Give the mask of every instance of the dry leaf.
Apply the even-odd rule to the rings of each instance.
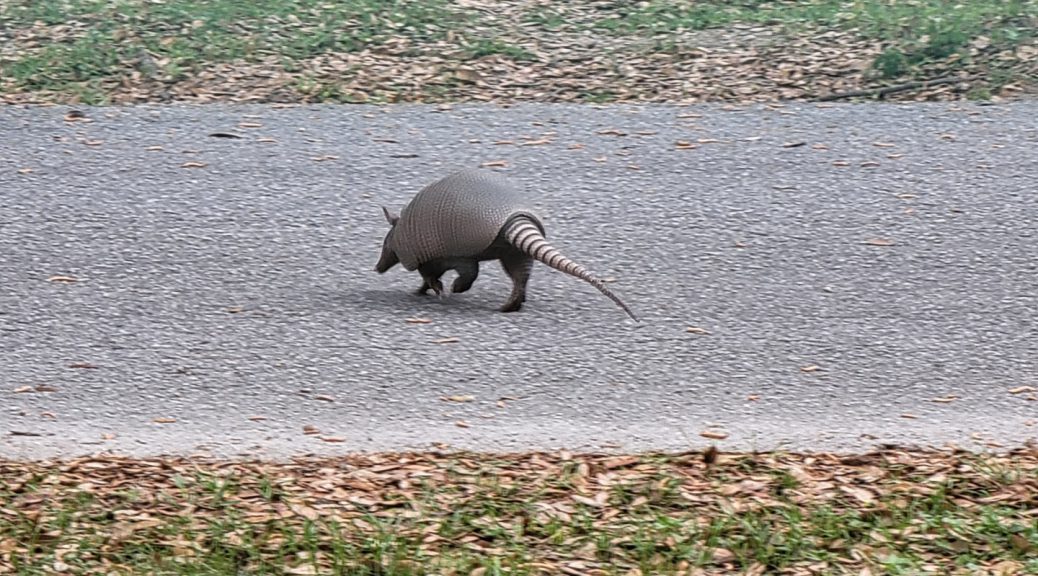
[[[158,417],[153,419],[153,423],[165,424],[178,422],[175,418],[163,417]]]
[[[815,372],[821,370],[821,367],[817,365],[807,365],[805,366],[799,367],[801,371],[806,373]]]
[[[543,138],[545,139],[534,140],[522,142],[520,145],[523,146],[533,146],[549,144],[553,142],[551,139]]]
[[[896,144],[890,143],[877,141],[872,143],[873,146],[885,148],[894,147],[895,145]]]
[[[705,334],[703,335],[709,334],[709,331],[703,328],[692,326],[688,326],[685,331],[688,333]]]
[[[704,431],[700,432],[700,436],[710,439],[721,440],[725,439],[729,436],[728,432],[723,431],[709,430]]]
[[[713,548],[711,551],[711,562],[715,564],[724,564],[732,562],[737,558],[734,553],[727,549],[721,548]]]
[[[806,145],[806,141],[798,141],[794,142],[787,142],[782,144],[782,147],[787,148],[800,147]]]
[[[480,164],[480,166],[485,168],[498,167],[503,168],[508,166],[508,161],[504,160],[495,160],[491,161],[486,161]]]
[[[835,166],[842,167],[849,166],[850,163],[847,161],[841,160],[837,160],[832,162],[832,165]]]
[[[937,403],[950,403],[958,399],[960,397],[953,395],[948,395],[950,396],[934,398],[930,401]]]
[[[337,160],[339,157],[335,155],[322,155],[324,156],[314,157],[312,159],[313,161],[320,162],[332,160]]]
[[[891,240],[882,238],[873,238],[873,239],[864,240],[864,244],[875,246],[891,246],[895,243]]]
[[[438,339],[432,341],[432,343],[439,344],[455,343],[460,341],[457,337],[446,337]]]
[[[98,146],[104,143],[104,141],[102,140],[84,140],[83,143],[89,146]]]
[[[48,277],[48,281],[52,282],[65,283],[73,283],[78,281],[78,279],[74,277],[65,275],[55,275]]]
[[[1020,386],[1007,390],[1011,394],[1019,394],[1029,392],[1034,392],[1038,391],[1038,388],[1031,386],[1026,386]]]
[[[32,386],[25,385],[27,386],[21,386],[11,391],[16,394],[32,392],[35,390]]]
[[[276,143],[277,141],[276,139],[269,137],[260,137],[256,139],[256,142],[265,143]]]
[[[206,167],[207,163],[203,162],[193,161],[187,161],[180,166],[183,168],[199,168]]]
[[[159,151],[163,150],[163,146],[159,145],[153,145],[145,148],[146,151]]]
[[[628,134],[622,130],[614,129],[605,129],[597,132],[597,134],[602,135],[606,135],[625,136]]]
[[[471,426],[470,425],[467,421],[461,420],[454,422],[457,427],[465,428],[469,428]]]
[[[406,322],[412,324],[429,324],[433,320],[425,318],[412,317],[407,319],[406,318]]]
[[[312,425],[304,425],[302,428],[304,435],[315,435],[320,434],[320,430]]]
[[[78,363],[73,363],[68,365],[69,368],[80,369],[98,369],[98,366],[85,362]]]
[[[33,168],[24,167],[26,168],[21,168],[16,171],[20,174],[29,174],[34,172]]]
[[[917,419],[918,417],[917,415],[909,413],[903,413],[899,416],[902,418],[909,419]]]
[[[243,121],[238,123],[238,127],[243,128],[259,128],[263,126],[263,123]]]
[[[314,399],[321,401],[330,402],[334,402],[335,400],[333,397],[325,395],[316,395],[315,394]]]
[[[686,150],[699,148],[697,144],[688,141],[682,140],[677,140],[675,143],[675,148],[679,150]]]
[[[451,402],[462,403],[474,401],[475,397],[470,395],[454,395],[452,396],[441,397],[441,400]]]
[[[268,419],[268,418],[264,416],[255,415],[253,416],[248,417],[248,420],[253,421],[264,421]]]
[[[864,161],[860,163],[860,167],[876,167],[880,166],[880,163],[875,161]]]
[[[321,441],[329,443],[341,443],[346,441],[346,439],[342,437],[332,436],[321,436],[320,439]]]

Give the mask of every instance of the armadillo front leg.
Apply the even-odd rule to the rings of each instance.
[[[461,293],[469,290],[478,276],[479,272],[479,265],[478,260],[460,260],[454,262],[454,269],[459,274],[452,285],[452,293]]]
[[[448,269],[442,261],[432,261],[423,264],[418,267],[418,271],[421,275],[423,279],[423,283],[417,291],[418,295],[425,295],[430,288],[438,295],[443,296],[443,287],[440,278]]]
[[[502,266],[513,282],[513,288],[508,300],[500,309],[501,312],[512,312],[520,310],[525,299],[527,284],[533,264],[533,258],[519,251],[500,257]]]

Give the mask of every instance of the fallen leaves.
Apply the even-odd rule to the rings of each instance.
[[[181,168],[202,168],[206,167],[209,163],[197,161],[188,161],[181,164]]]
[[[728,432],[717,430],[705,430],[700,432],[700,436],[710,439],[719,440],[727,439],[729,435]]]
[[[863,243],[867,245],[885,247],[894,245],[894,241],[884,238],[874,238],[870,239],[866,239]]]
[[[68,284],[78,282],[78,280],[76,277],[65,275],[53,275],[49,277],[48,276],[47,281],[51,282],[64,283]]]
[[[595,101],[688,103],[725,102],[727,111],[745,109],[732,103],[769,102],[779,114],[793,114],[775,103],[872,88],[882,83],[871,64],[893,50],[912,51],[911,39],[882,41],[854,24],[834,27],[805,20],[793,28],[781,22],[746,24],[736,14],[734,24],[701,30],[680,26],[626,26],[597,29],[597,22],[628,22],[628,12],[641,8],[580,2],[545,5],[505,0],[488,9],[486,2],[470,0],[440,6],[437,13],[409,23],[389,16],[352,14],[344,20],[341,7],[294,11],[289,18],[262,10],[222,31],[206,31],[205,42],[181,44],[184,31],[146,10],[112,21],[99,12],[60,22],[13,18],[5,42],[15,64],[26,58],[39,58],[41,47],[53,42],[106,52],[115,61],[86,71],[57,61],[46,73],[23,78],[10,75],[0,78],[0,102],[15,104],[50,102],[78,103],[84,80],[114,104],[164,100],[202,102],[226,101],[287,103],[330,102],[582,102]],[[1025,78],[1033,76],[1034,45],[1020,40],[999,51],[980,34],[969,39],[970,58],[936,58],[911,66],[904,75],[919,78],[952,77],[947,83],[883,95],[885,99],[920,100],[962,100],[971,89],[987,89],[1003,99],[1029,91],[1019,82],[994,83],[992,69]],[[338,31],[328,44],[297,57],[299,38],[323,37],[326,25]],[[253,48],[235,58],[212,59],[207,52],[211,42],[217,53],[226,51],[221,42],[245,43]],[[992,16],[983,28],[995,31],[1010,26],[1004,17]],[[90,122],[80,110],[67,112],[65,122]],[[241,129],[260,129],[261,123],[250,118],[237,123]],[[340,43],[347,38],[364,38],[363,45],[352,48]],[[130,41],[149,43],[148,50],[124,46]],[[846,11],[848,17],[861,17],[861,7]],[[702,114],[682,113],[677,118],[699,118]],[[674,47],[648,51],[647,45]],[[185,30],[196,30],[195,23],[187,22]]]
[[[1022,386],[1019,386],[1009,389],[1008,392],[1015,395],[1020,394],[1031,392],[1038,392],[1038,388],[1031,386],[1026,385]]]
[[[157,417],[153,418],[152,422],[160,424],[176,423],[177,419],[169,417]]]
[[[15,553],[27,568],[74,562],[85,573],[101,573],[144,545],[163,561],[174,557],[187,568],[233,550],[242,553],[254,572],[276,565],[279,573],[322,574],[335,572],[333,555],[284,556],[285,549],[300,549],[300,534],[321,550],[352,550],[348,560],[358,565],[378,558],[377,553],[355,556],[350,543],[392,538],[398,557],[449,558],[468,575],[488,557],[504,558],[503,549],[522,550],[524,565],[545,574],[602,574],[699,573],[710,566],[723,566],[726,573],[765,574],[764,566],[783,561],[791,574],[827,573],[832,570],[808,569],[825,556],[849,573],[864,574],[893,548],[939,567],[952,566],[964,549],[977,565],[1007,568],[1013,554],[1033,554],[1034,542],[1029,538],[1038,452],[1022,450],[1000,455],[974,455],[957,451],[884,450],[850,457],[823,453],[720,453],[710,450],[677,454],[618,455],[538,452],[525,454],[413,453],[347,455],[331,458],[298,457],[286,462],[232,461],[198,458],[137,459],[108,455],[42,462],[0,460],[0,482],[10,498],[0,504],[0,571]],[[759,533],[791,545],[772,552],[764,548],[745,558],[734,545]],[[195,537],[218,532],[222,549],[216,553]],[[75,521],[61,524],[45,522],[75,504]],[[594,541],[614,542],[604,564]],[[923,513],[909,504],[920,499],[934,504]],[[826,525],[802,521],[816,514],[824,514]],[[1000,520],[991,530],[980,520],[993,517]],[[645,544],[655,546],[652,558],[641,553]],[[323,435],[320,441],[338,443],[344,438]],[[853,522],[856,530],[840,532],[845,522]],[[710,532],[692,530],[693,526],[711,526]],[[706,552],[690,556],[681,549]],[[451,536],[443,537],[449,519]]]
[[[441,338],[430,341],[435,344],[445,344],[461,342],[459,338],[453,337],[445,337]]]

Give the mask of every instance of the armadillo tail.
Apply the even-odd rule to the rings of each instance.
[[[602,281],[594,276],[584,267],[563,255],[557,249],[550,245],[538,226],[533,220],[525,217],[519,217],[512,220],[506,227],[505,236],[510,243],[535,259],[553,268],[581,279],[587,282],[596,288],[620,307],[635,321],[640,321],[621,299],[608,289]]]

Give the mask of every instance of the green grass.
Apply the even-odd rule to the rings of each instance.
[[[599,567],[603,574],[627,574],[635,567],[645,574],[684,574],[691,566],[739,572],[761,565],[769,574],[821,565],[825,574],[857,573],[866,565],[875,574],[917,574],[934,565],[946,573],[972,574],[999,562],[1009,562],[1025,573],[1038,571],[1038,521],[1033,516],[1033,488],[1038,485],[1038,460],[994,461],[974,456],[884,464],[835,470],[831,463],[811,471],[818,480],[796,480],[790,464],[806,469],[795,458],[739,456],[706,471],[695,459],[647,456],[626,467],[608,467],[608,457],[577,458],[563,462],[525,457],[503,460],[462,455],[440,459],[407,457],[412,474],[357,475],[387,461],[296,465],[215,464],[181,461],[161,465],[120,462],[93,470],[92,487],[82,484],[88,474],[74,466],[0,463],[0,570],[29,576],[62,562],[74,573],[187,575],[308,573],[356,575],[479,574],[536,574],[571,561]],[[839,488],[869,487],[876,499],[863,504]],[[356,478],[365,478],[371,488],[350,489]]]
[[[272,56],[287,64],[331,51],[352,52],[381,45],[391,38],[404,38],[414,42],[433,42],[443,39],[448,31],[464,25],[466,20],[450,9],[447,0],[398,1],[358,0],[331,2],[324,0],[171,0],[163,3],[140,0],[12,0],[0,6],[0,25],[26,27],[37,21],[51,26],[68,24],[64,39],[60,36],[36,50],[24,53],[4,66],[4,74],[21,90],[73,90],[95,80],[123,73],[137,61],[143,49],[149,51],[173,80],[183,79],[211,63],[240,61],[256,63]]]
[[[143,101],[161,95],[234,97],[274,85],[275,99],[345,102],[447,101],[474,93],[470,83],[452,80],[452,72],[490,55],[531,69],[523,73],[523,84],[536,86],[542,98],[560,97],[552,85],[556,71],[569,71],[588,85],[585,93],[565,98],[591,103],[644,98],[664,76],[633,86],[621,71],[653,57],[664,71],[671,64],[686,65],[698,40],[688,32],[744,25],[772,27],[768,42],[778,46],[800,36],[836,31],[845,35],[832,41],[837,51],[845,40],[863,39],[882,49],[866,75],[854,69],[834,73],[861,76],[865,82],[928,78],[960,71],[979,72],[987,84],[972,87],[975,98],[996,93],[1003,85],[1019,81],[1026,67],[1001,56],[1038,36],[1038,0],[739,0],[653,0],[602,5],[585,1],[521,7],[512,3],[507,18],[446,0],[7,0],[0,3],[0,27],[10,36],[0,48],[0,94],[29,95],[31,100],[84,102],[90,104]],[[832,76],[824,60],[794,56],[785,67],[804,67],[805,75]],[[512,68],[491,63],[481,72],[487,87],[506,82]],[[732,73],[752,77],[755,72],[734,67]],[[853,59],[853,54],[840,54],[838,60]],[[284,73],[272,82],[270,72]]]
[[[642,5],[608,15],[593,24],[597,28],[621,35],[641,34],[665,35],[686,30],[700,30],[738,24],[783,25],[793,33],[802,32],[805,26],[828,29],[854,29],[863,36],[890,45],[873,64],[883,77],[890,78],[905,75],[921,64],[946,59],[954,55],[965,56],[972,41],[983,37],[989,40],[987,49],[995,52],[1013,47],[1038,35],[1038,0],[855,0],[821,0],[787,1],[749,0],[741,2],[652,0]]]

